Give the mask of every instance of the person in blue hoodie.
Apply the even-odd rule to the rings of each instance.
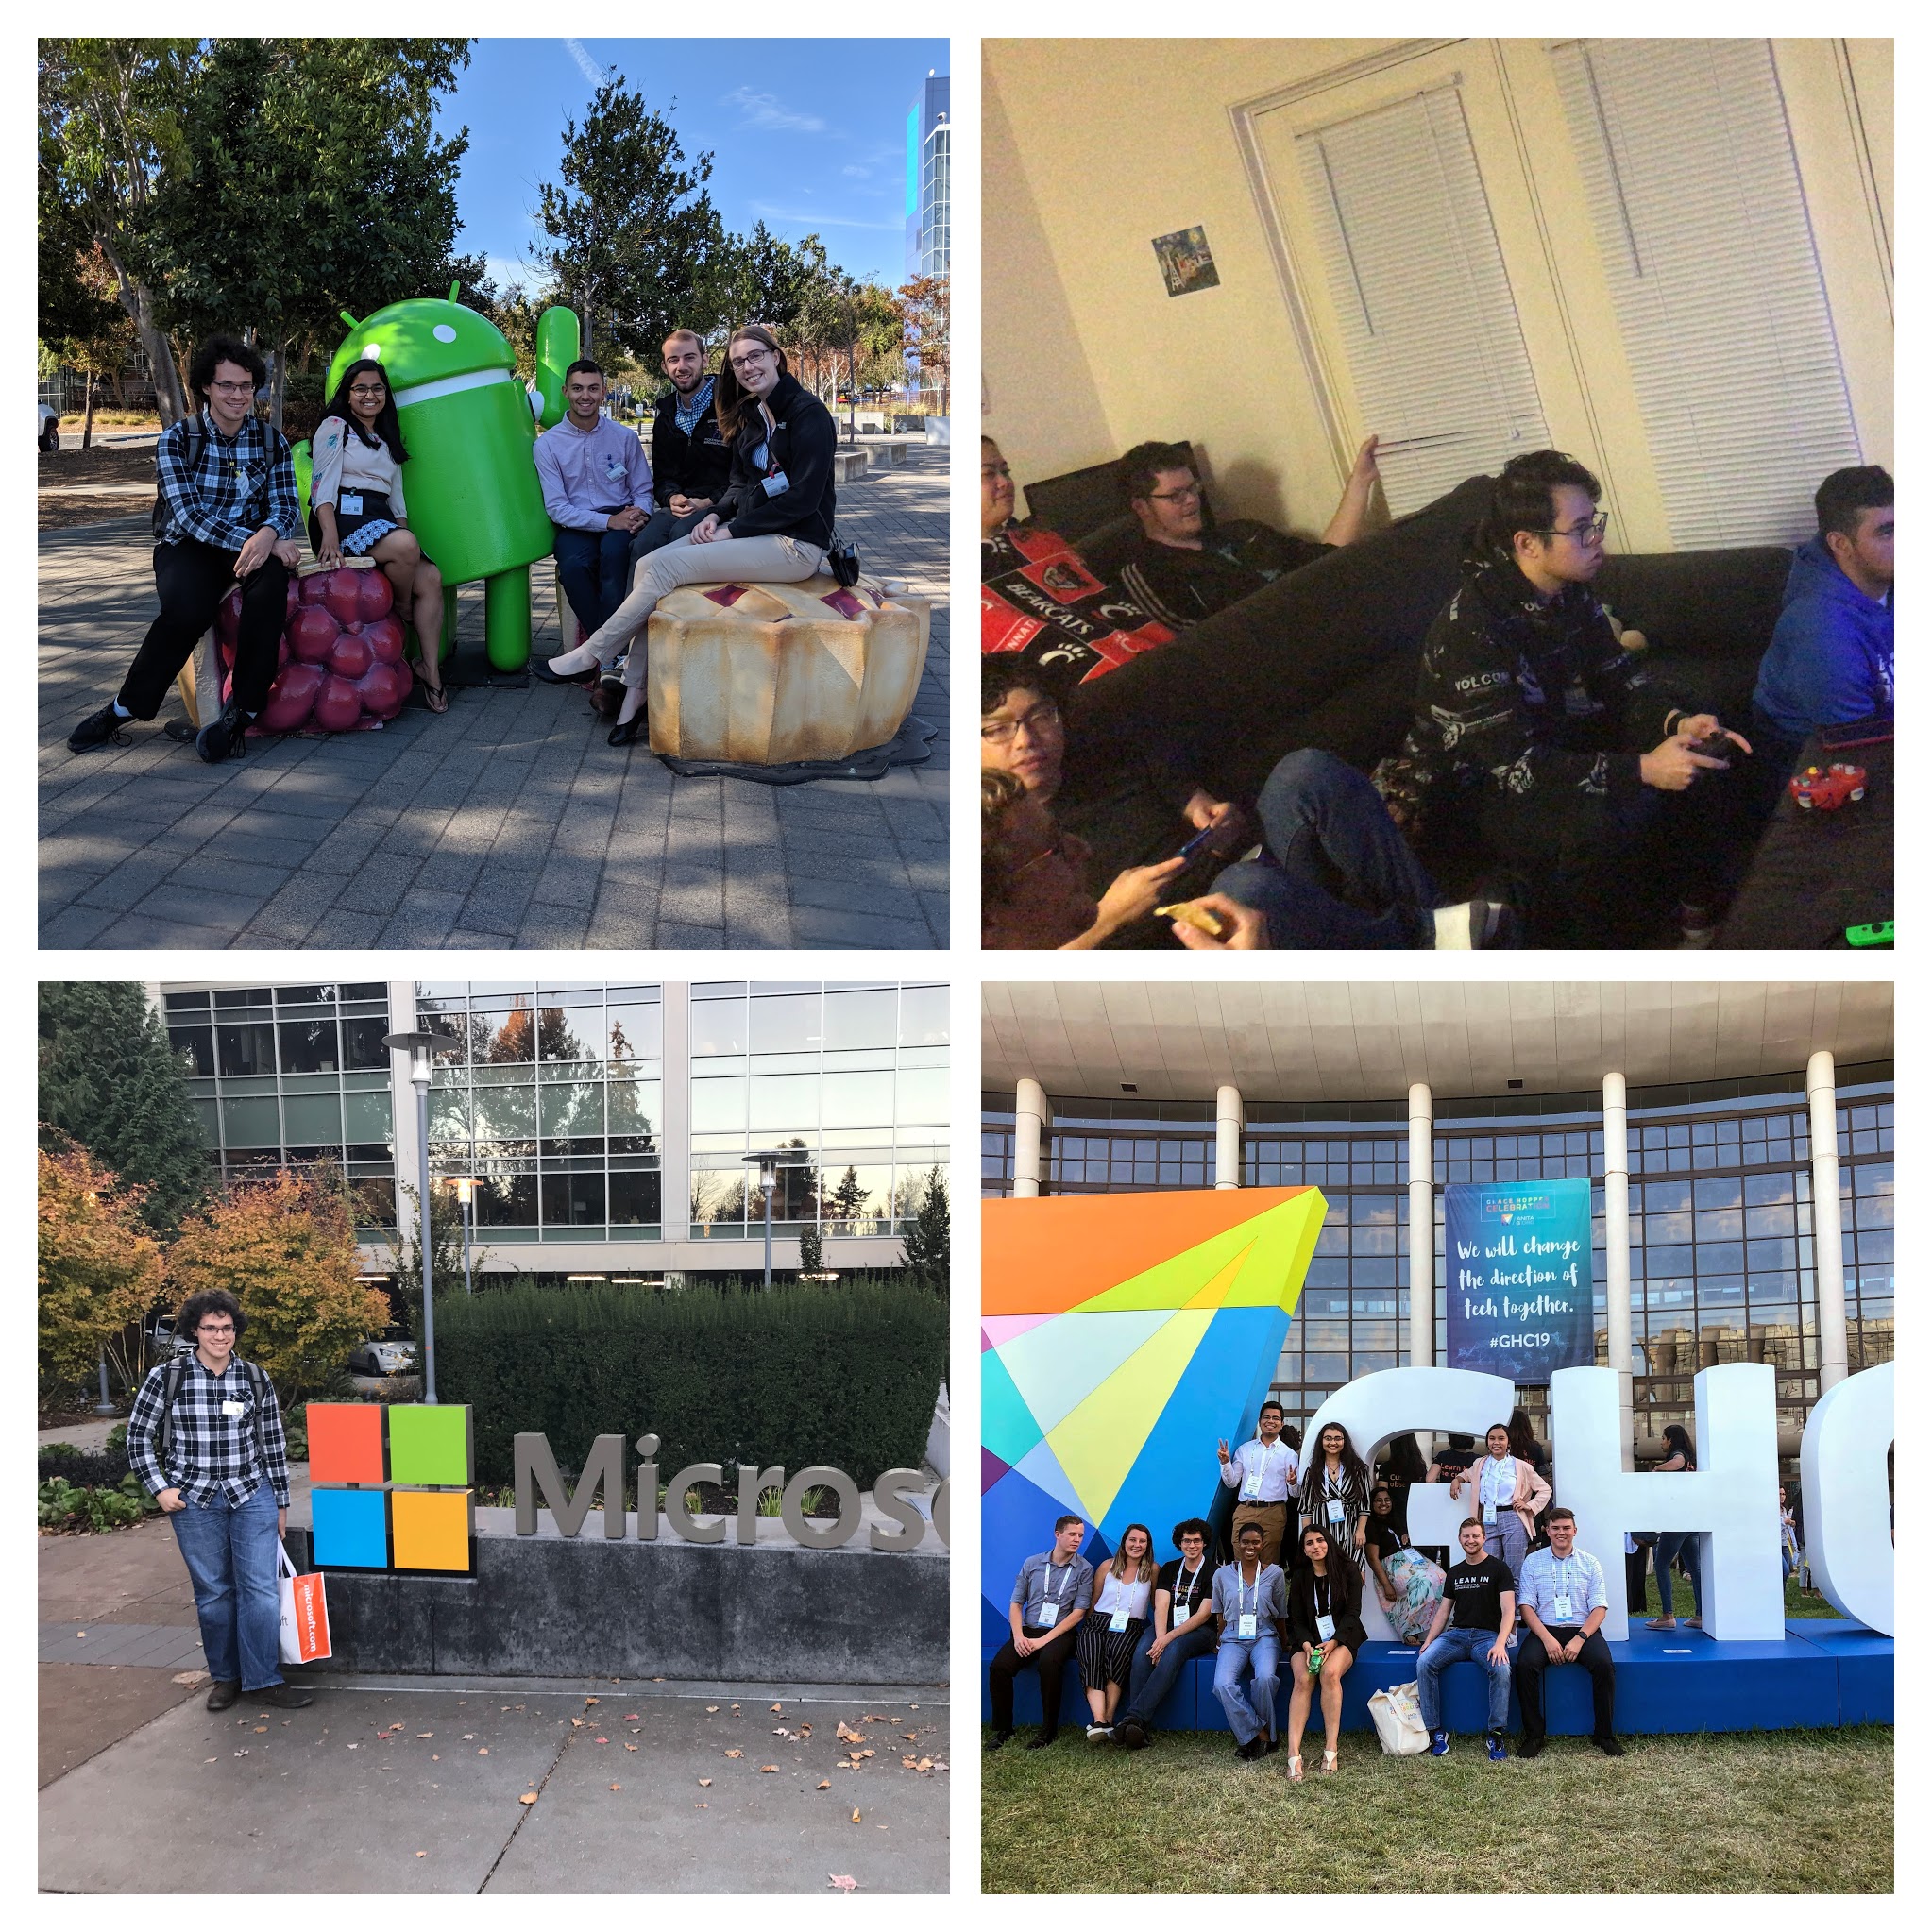
[[[1785,589],[1783,608],[1760,667],[1754,698],[1756,729],[1786,772],[1809,735],[1824,726],[1891,714],[1893,706],[1893,481],[1882,466],[1842,468],[1826,478],[1815,495],[1819,534],[1796,551]]]

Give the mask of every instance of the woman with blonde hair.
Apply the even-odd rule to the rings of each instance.
[[[1115,1555],[1094,1572],[1093,1606],[1080,1630],[1076,1652],[1093,1719],[1086,1730],[1090,1744],[1112,1742],[1114,1720],[1150,1610],[1152,1589],[1159,1572],[1153,1559],[1151,1531],[1144,1525],[1133,1522],[1125,1528]]]
[[[642,559],[630,593],[606,623],[585,643],[547,662],[550,681],[576,680],[595,666],[607,668],[630,646],[623,675],[627,690],[609,743],[624,747],[639,735],[646,705],[646,652],[640,640],[658,601],[680,585],[698,583],[804,581],[818,573],[834,535],[836,425],[825,406],[793,379],[776,337],[760,324],[747,324],[732,331],[715,392],[720,430],[732,446],[731,480],[724,495],[694,529]]]

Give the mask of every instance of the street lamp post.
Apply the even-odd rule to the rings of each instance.
[[[784,1161],[785,1149],[767,1149],[741,1157],[745,1164],[756,1166],[765,1200],[764,1224],[764,1288],[770,1289],[771,1278],[771,1248],[772,1197],[779,1170]]]
[[[431,1031],[387,1033],[382,1043],[391,1052],[405,1052],[410,1056],[411,1081],[415,1090],[418,1123],[420,1235],[423,1303],[424,1400],[431,1405],[437,1402],[434,1360],[430,1160],[429,1153],[429,1104],[432,1072],[432,1054],[438,1048],[458,1043],[452,1035]]]
[[[473,1294],[471,1268],[471,1246],[474,1178],[465,1178],[457,1180],[456,1184],[463,1212],[465,1283],[466,1296]]]

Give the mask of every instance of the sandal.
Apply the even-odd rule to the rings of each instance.
[[[421,686],[425,703],[432,712],[439,715],[447,712],[449,705],[449,694],[440,684],[432,686],[425,683]]]
[[[1303,1760],[1299,1754],[1290,1754],[1288,1761],[1288,1777],[1291,1782],[1298,1784],[1303,1782]]]
[[[1338,1752],[1325,1749],[1323,1754],[1323,1762],[1321,1768],[1322,1774],[1327,1775],[1335,1773],[1338,1770]]]

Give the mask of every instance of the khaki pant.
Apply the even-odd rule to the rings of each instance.
[[[823,561],[822,548],[787,535],[726,538],[700,545],[686,535],[650,553],[637,565],[631,591],[605,624],[587,640],[587,647],[606,669],[634,638],[643,632],[659,599],[681,585],[803,581],[816,574]],[[625,683],[634,689],[645,683],[646,651],[633,647],[625,667]]]
[[[1250,1522],[1260,1525],[1264,1535],[1260,1560],[1263,1564],[1280,1564],[1288,1521],[1288,1506],[1286,1502],[1269,1503],[1238,1502],[1234,1510],[1231,1527],[1237,1558],[1239,1554],[1239,1534],[1244,1525]]]

